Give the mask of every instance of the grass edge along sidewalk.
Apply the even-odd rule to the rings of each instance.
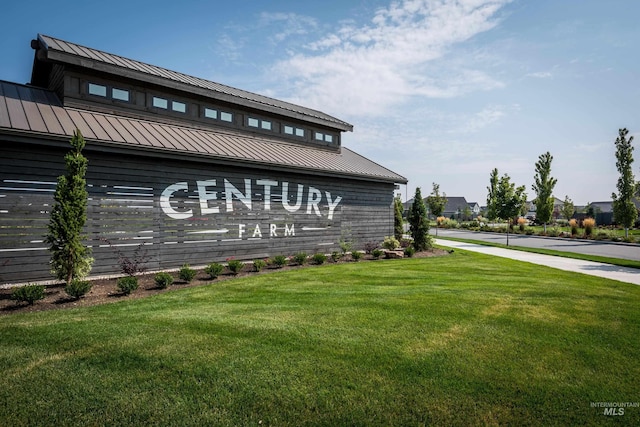
[[[506,249],[540,254],[595,262],[614,265],[629,268],[640,269],[640,261],[592,255],[538,248],[532,248],[519,246],[507,245],[499,243],[489,242],[479,240],[467,239],[445,236],[433,236],[434,238],[474,244],[485,246],[496,247]]]
[[[593,402],[637,402],[640,368],[635,359],[640,350],[640,287],[461,250],[444,257],[333,265],[237,279],[94,307],[22,314],[3,318],[0,324],[1,360],[5,382],[0,390],[0,425],[296,425],[602,425],[612,417]],[[639,426],[640,408],[630,407],[616,421]]]

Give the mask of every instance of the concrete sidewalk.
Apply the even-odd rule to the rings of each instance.
[[[633,284],[640,285],[640,270],[636,269],[595,262],[574,259],[555,256],[538,254],[475,244],[439,239],[434,239],[437,245],[487,254],[545,266],[558,269],[591,275]]]

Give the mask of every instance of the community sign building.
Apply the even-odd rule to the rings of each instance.
[[[85,232],[95,260],[91,276],[119,274],[119,257],[145,252],[147,270],[175,269],[187,262],[194,267],[231,259],[247,260],[306,252],[310,254],[338,250],[341,239],[354,243],[354,250],[393,233],[393,198],[395,185],[408,182],[402,176],[342,146],[341,133],[353,130],[350,124],[322,112],[263,96],[43,35],[30,42],[35,54],[30,84],[0,82],[0,284],[51,280],[50,254],[44,242],[58,176],[65,174],[64,156],[69,150],[74,131],[79,130],[86,141],[88,206]]]

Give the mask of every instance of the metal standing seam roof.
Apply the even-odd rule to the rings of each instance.
[[[343,175],[372,180],[399,183],[406,183],[407,179],[344,147],[338,152],[313,148],[262,137],[220,130],[206,130],[124,117],[73,108],[64,107],[53,92],[35,87],[0,81],[0,133],[24,134],[45,137],[72,137],[75,130],[79,129],[87,141],[120,146],[148,149],[160,152],[195,155],[223,160],[231,160],[254,164],[277,166],[285,168],[300,169],[333,175]]]
[[[172,81],[196,88],[205,89],[214,93],[226,95],[237,100],[243,100],[278,109],[285,115],[300,115],[317,119],[329,126],[334,126],[345,131],[352,131],[353,125],[316,110],[264,96],[185,74],[119,56],[65,41],[49,36],[39,34],[38,38],[41,47],[46,50],[48,58],[62,62],[72,63],[77,65],[86,66],[82,59],[88,59],[94,62],[122,68],[139,73],[142,80],[147,80],[148,76],[152,76]]]

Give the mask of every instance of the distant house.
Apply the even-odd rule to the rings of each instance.
[[[552,218],[556,220],[562,216],[561,212],[564,205],[564,201],[554,197],[554,206],[552,216]],[[525,215],[526,218],[531,219],[536,219],[536,206],[534,200],[530,201],[527,201],[525,206],[527,207],[527,212]]]
[[[447,203],[443,212],[443,216],[447,218],[452,218],[458,220],[462,220],[469,219],[468,217],[472,215],[473,213],[465,197],[447,197]]]
[[[480,205],[476,202],[469,202],[468,205],[470,209],[473,216],[476,217],[479,215],[480,215],[481,209]]]

